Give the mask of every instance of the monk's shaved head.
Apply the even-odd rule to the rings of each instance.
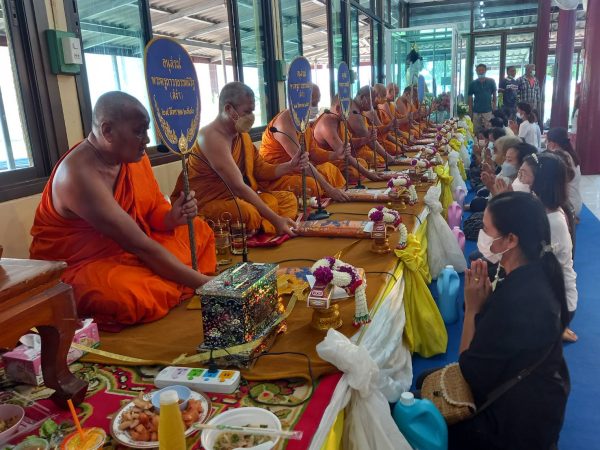
[[[251,88],[240,82],[235,81],[226,84],[222,89],[219,96],[219,111],[223,112],[226,105],[229,104],[235,107],[249,101],[254,102],[255,95]]]
[[[385,85],[381,84],[382,83],[378,83],[374,85],[373,88],[375,95],[381,98],[385,98],[387,93]]]
[[[358,98],[362,97],[367,99],[371,98],[372,90],[373,89],[369,86],[367,85],[363,86],[362,86],[357,93],[356,98]]]
[[[112,91],[104,94],[99,97],[93,109],[92,122],[92,126],[95,131],[100,131],[102,123],[121,123],[133,117],[140,115],[148,117],[148,113],[140,101],[134,97],[124,92],[118,91]]]
[[[321,98],[321,94],[320,89],[318,85],[312,82],[311,106],[314,106],[312,107],[318,106],[319,103]]]

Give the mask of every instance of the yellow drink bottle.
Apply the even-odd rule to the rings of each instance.
[[[185,432],[181,412],[179,406],[179,399],[176,391],[172,390],[168,390],[160,393],[160,410],[158,434],[159,442],[159,450],[186,450]]]

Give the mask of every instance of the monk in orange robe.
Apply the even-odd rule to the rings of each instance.
[[[192,150],[192,155],[188,159],[189,180],[191,188],[201,193],[198,200],[200,214],[215,221],[222,219],[225,212],[230,213],[234,221],[242,221],[251,235],[262,229],[265,233],[295,235],[293,229],[298,209],[297,200],[294,192],[261,189],[260,185],[301,171],[308,163],[307,155],[298,155],[285,163],[271,164],[265,161],[258,153],[249,134],[254,121],[255,98],[252,90],[241,82],[231,82],[224,86],[219,96],[219,113],[215,120],[200,130],[197,143]],[[181,174],[173,193],[174,198],[182,182]],[[237,206],[225,183],[230,187],[237,200]],[[240,207],[242,218],[236,207]]]
[[[347,123],[353,139],[352,144],[355,151],[355,156],[364,159],[373,167],[375,160],[378,167],[384,167],[386,157],[391,164],[393,157],[377,142],[378,133],[376,127],[367,125],[367,120],[362,114],[368,111],[371,111],[373,98],[372,89],[370,86],[364,86],[358,90],[356,97],[350,102],[350,112]]]
[[[346,132],[345,125],[342,119],[342,113],[338,95],[334,96],[331,107],[331,112],[322,114],[311,124],[315,141],[320,148],[333,152],[341,153],[344,147],[345,134]],[[348,173],[350,182],[358,181],[359,171],[361,176],[373,181],[381,181],[380,177],[374,172],[369,171],[367,162],[361,158],[354,158],[351,153],[348,156]],[[345,174],[346,163],[345,159],[337,160],[333,163]],[[351,150],[352,146],[352,138],[348,132],[348,139],[347,148]]]
[[[408,122],[408,119],[399,119],[391,111],[387,99],[387,92],[386,87],[382,84],[378,83],[373,86],[373,91],[375,96],[374,101],[376,107],[375,111],[377,115],[374,121],[379,122],[378,131],[378,140],[388,153],[397,155],[402,153],[402,147],[407,141],[398,132],[399,125],[403,122]],[[369,123],[373,123],[373,119],[366,113]]]
[[[390,111],[391,116],[397,119],[398,126],[397,131],[399,136],[404,142],[408,143],[410,136],[408,131],[410,126],[409,123],[409,117],[408,113],[403,113],[405,104],[401,103],[401,108],[399,108],[398,102],[401,102],[398,96],[399,92],[399,89],[396,83],[388,83],[386,98],[388,110]]]
[[[43,192],[31,232],[33,239],[30,249],[31,259],[64,260],[69,265],[61,279],[73,287],[80,317],[93,317],[103,329],[116,329],[126,325],[157,320],[210,279],[205,273],[215,273],[216,257],[213,233],[205,222],[195,218],[196,252],[199,272],[192,269],[187,224],[188,217],[196,217],[197,207],[193,191],[186,200],[181,192],[172,206],[163,196],[154,177],[150,162],[145,153],[149,120],[148,114],[140,102],[130,95],[120,92],[109,92],[99,97],[93,112],[93,130],[87,138],[68,152],[57,164]]]

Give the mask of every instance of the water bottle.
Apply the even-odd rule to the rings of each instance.
[[[457,240],[458,244],[461,249],[461,251],[464,251],[465,245],[465,236],[463,231],[457,226],[455,226],[452,230],[452,232]]]
[[[448,207],[448,223],[451,229],[456,226],[460,227],[462,218],[462,209],[460,205],[455,201]]]
[[[179,405],[179,398],[176,390],[166,390],[160,394],[159,400],[160,402],[160,411],[158,432],[159,444],[159,450],[186,450],[187,448],[184,432],[185,433],[181,412]]]
[[[399,401],[394,408],[393,417],[399,429],[413,449],[418,450],[447,450],[448,442],[448,435],[447,426],[444,418],[432,402],[426,399],[415,399],[413,394],[409,392],[403,392]]]
[[[457,322],[459,315],[459,309],[457,300],[460,286],[460,282],[459,277],[452,265],[447,265],[441,272],[437,278],[438,304],[439,310],[445,324],[451,324]]]

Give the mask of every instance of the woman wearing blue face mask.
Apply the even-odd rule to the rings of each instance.
[[[489,261],[501,263],[507,276],[492,289],[492,284],[487,276],[487,263],[475,260],[465,274],[465,313],[459,360],[460,369],[473,394],[477,406],[481,407],[495,390],[501,386],[500,394],[487,408],[472,418],[449,427],[449,449],[522,450],[550,450],[556,446],[562,424],[570,385],[568,371],[563,355],[560,339],[569,319],[562,270],[550,246],[550,227],[545,209],[541,202],[532,195],[518,192],[507,192],[492,198],[484,214],[483,225],[478,241],[478,248]],[[508,388],[505,383],[525,370],[532,371]]]
[[[536,117],[532,110],[531,106],[523,102],[517,104],[517,117],[522,120],[522,121],[518,127],[518,133],[513,129],[523,141],[533,146],[537,149],[541,148],[541,143],[540,139],[541,137],[539,125],[537,123]]]

